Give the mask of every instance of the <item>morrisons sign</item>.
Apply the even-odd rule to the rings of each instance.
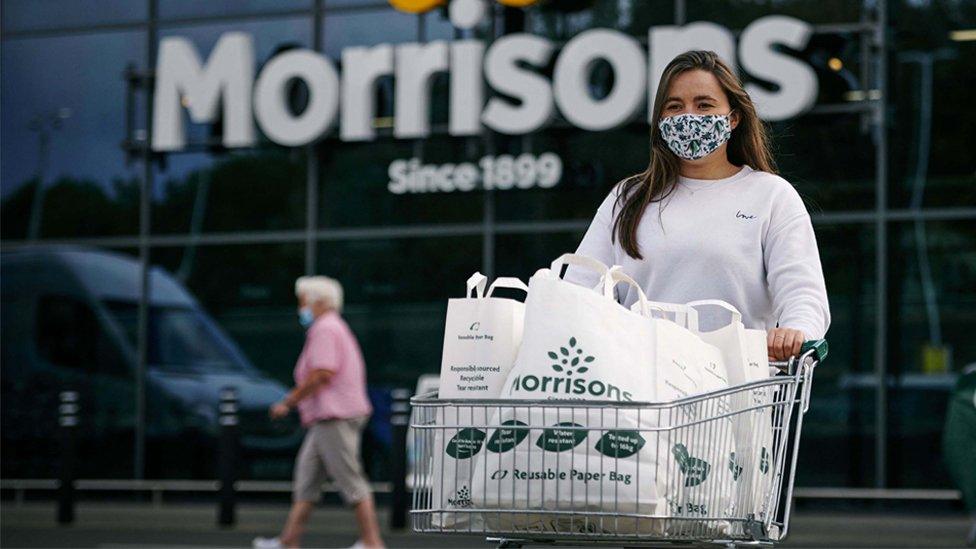
[[[341,75],[332,59],[310,49],[287,50],[269,60],[256,76],[253,38],[238,31],[223,34],[205,61],[188,38],[168,37],[159,43],[153,111],[152,150],[175,151],[185,148],[184,107],[195,124],[213,122],[222,114],[224,147],[249,147],[256,144],[256,126],[272,141],[285,146],[302,146],[336,132],[343,142],[374,140],[375,97],[377,80],[391,75],[395,79],[393,137],[401,139],[423,138],[430,134],[431,82],[440,72],[449,74],[449,135],[475,136],[485,129],[511,135],[529,134],[545,127],[558,113],[570,124],[589,131],[607,130],[632,121],[646,103],[651,112],[658,82],[666,64],[678,54],[691,49],[712,49],[735,68],[774,85],[771,91],[753,84],[745,85],[764,120],[780,120],[797,116],[815,104],[818,83],[812,67],[776,49],[780,46],[802,50],[813,32],[809,23],[786,16],[772,15],[753,20],[736,38],[730,29],[708,21],[679,26],[655,26],[647,29],[647,48],[630,35],[611,29],[595,28],[577,34],[557,50],[554,41],[529,33],[508,34],[488,43],[476,39],[390,44],[345,48],[341,54]],[[468,30],[479,25],[487,14],[483,0],[453,0],[449,14],[454,27]],[[613,87],[604,97],[593,97],[588,85],[591,72],[598,61],[605,61],[613,68]],[[286,93],[294,78],[303,81],[309,92],[308,105],[299,113],[291,112]],[[390,0],[400,9],[417,12],[440,3],[432,0]],[[552,80],[538,72],[555,58]],[[486,96],[489,88],[513,99]],[[527,5],[527,1],[503,0],[505,4]]]

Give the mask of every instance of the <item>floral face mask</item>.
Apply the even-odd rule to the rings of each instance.
[[[731,135],[730,113],[722,115],[703,115],[687,113],[660,119],[658,124],[661,134],[671,151],[678,156],[690,160],[699,159],[713,152],[729,139]]]

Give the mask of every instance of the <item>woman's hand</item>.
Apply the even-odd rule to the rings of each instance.
[[[776,360],[780,361],[788,359],[799,354],[802,345],[806,339],[804,334],[799,330],[788,328],[774,328],[768,331],[767,338],[767,342],[768,356],[770,360]]]
[[[277,402],[270,407],[269,412],[269,416],[273,419],[277,420],[288,416],[290,409],[284,402]]]

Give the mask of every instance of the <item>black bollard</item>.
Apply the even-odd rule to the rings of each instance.
[[[235,512],[236,502],[236,495],[235,484],[237,480],[238,466],[238,411],[239,407],[237,390],[233,387],[224,387],[220,393],[219,417],[218,466],[218,525],[222,527],[234,526],[236,519]]]
[[[409,504],[409,499],[406,482],[407,468],[407,438],[410,416],[410,398],[412,393],[407,389],[394,389],[391,393],[393,400],[391,410],[391,416],[393,448],[392,455],[393,460],[392,469],[392,498],[391,521],[390,525],[392,529],[402,529],[406,527]]]
[[[77,391],[60,391],[59,400],[59,431],[61,466],[58,495],[57,520],[58,524],[67,525],[73,523],[75,516],[75,500],[74,483],[76,451],[76,432],[78,424],[79,396]]]

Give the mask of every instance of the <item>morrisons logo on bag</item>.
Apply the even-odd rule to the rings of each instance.
[[[469,508],[473,506],[470,496],[470,492],[469,488],[465,486],[456,491],[454,495],[447,500],[450,506],[460,508]]]
[[[558,353],[554,350],[547,353],[552,362],[551,367],[557,375],[549,376],[523,375],[515,378],[508,393],[525,392],[539,392],[554,395],[589,395],[595,397],[603,397],[609,400],[632,401],[632,394],[612,384],[597,380],[591,380],[578,376],[588,372],[591,364],[595,361],[595,357],[586,354],[577,344],[577,339],[571,336],[567,346],[559,348]]]

